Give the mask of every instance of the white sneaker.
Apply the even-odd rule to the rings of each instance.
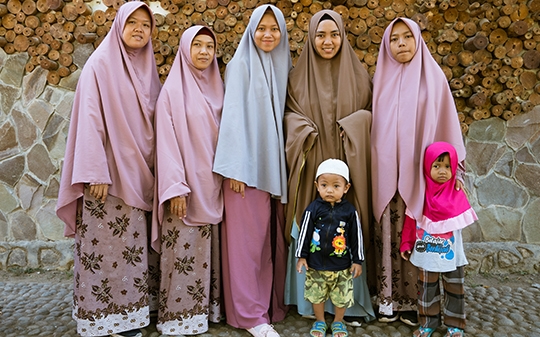
[[[255,337],[280,337],[280,335],[274,330],[273,326],[265,323],[249,329],[246,330]]]

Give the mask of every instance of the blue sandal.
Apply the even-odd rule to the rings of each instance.
[[[464,330],[454,327],[449,327],[445,336],[446,337],[464,337]]]
[[[413,336],[414,337],[430,337],[433,333],[435,330],[436,329],[421,327],[419,327],[418,330],[414,331]]]
[[[322,336],[322,337],[326,336],[327,325],[325,322],[321,321],[317,321],[313,323],[313,324],[310,331],[310,336],[313,337],[319,337]],[[319,332],[321,335],[319,336]]]
[[[348,332],[346,327],[344,323],[340,322],[333,322],[331,326],[332,334],[333,337],[337,337],[338,334],[341,334],[341,337],[346,337],[348,336]]]

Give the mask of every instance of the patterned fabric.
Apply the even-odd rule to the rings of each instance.
[[[393,311],[403,311],[416,310],[417,294],[417,286],[416,288],[418,269],[409,262],[402,259],[399,250],[402,230],[405,217],[405,206],[402,198],[397,193],[384,211],[380,223],[376,223],[374,227],[374,235],[376,255],[377,289],[377,302],[379,306],[379,313],[386,315],[391,315]]]
[[[82,336],[100,336],[143,327],[149,325],[150,280],[155,282],[159,277],[156,267],[149,271],[148,264],[148,244],[147,240],[148,212],[128,206],[119,198],[109,195],[105,203],[99,202],[89,194],[88,189],[85,189],[82,208],[76,223],[74,266],[73,317],[77,322],[77,331]]]
[[[419,290],[418,297],[418,304],[419,322],[422,327],[435,329],[441,325],[441,297],[440,284],[439,280],[441,275],[445,295],[443,312],[444,324],[449,327],[454,327],[464,329],[466,324],[464,290],[464,267],[458,267],[456,270],[444,273],[430,272],[423,270],[419,271],[418,286]]]
[[[320,271],[313,269],[306,270],[305,292],[304,293],[305,299],[314,304],[319,304],[331,299],[333,305],[338,308],[348,308],[354,306],[353,287],[353,280],[352,275],[349,269],[338,271]]]
[[[208,331],[208,321],[219,322],[221,318],[220,293],[219,230],[218,225],[194,226],[186,226],[183,221],[172,216],[166,207],[165,220],[162,224],[161,251],[161,278],[159,312],[157,327],[162,334],[172,335],[185,334],[189,335],[203,333]]]

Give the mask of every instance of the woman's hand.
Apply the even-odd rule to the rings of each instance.
[[[230,179],[230,189],[237,193],[241,193],[243,199],[245,196],[245,183],[238,181],[234,179]]]
[[[103,204],[106,200],[108,193],[108,189],[109,185],[107,184],[98,184],[94,185],[90,185],[89,188],[89,194],[98,200]]]
[[[170,213],[174,215],[181,219],[186,217],[187,208],[186,197],[184,196],[177,196],[179,197],[174,197],[170,199]]]
[[[462,189],[463,189],[463,182],[461,181],[462,180],[456,179],[455,185],[455,189],[458,191]]]

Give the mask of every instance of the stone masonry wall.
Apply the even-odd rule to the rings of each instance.
[[[25,74],[25,65],[30,57],[25,53],[7,54],[0,48],[0,269],[4,270],[11,267],[57,269],[69,269],[72,265],[72,240],[63,237],[63,224],[54,214],[69,118],[79,71],[61,80],[58,86],[47,85],[47,71],[37,66],[31,73]],[[497,117],[473,122],[466,137],[467,151],[467,187],[472,204],[481,219],[465,230],[466,248],[470,264],[467,272],[493,272],[500,273],[521,272],[540,273],[540,106],[531,111],[507,122]],[[92,45],[75,43],[74,61],[80,69],[93,50]]]

